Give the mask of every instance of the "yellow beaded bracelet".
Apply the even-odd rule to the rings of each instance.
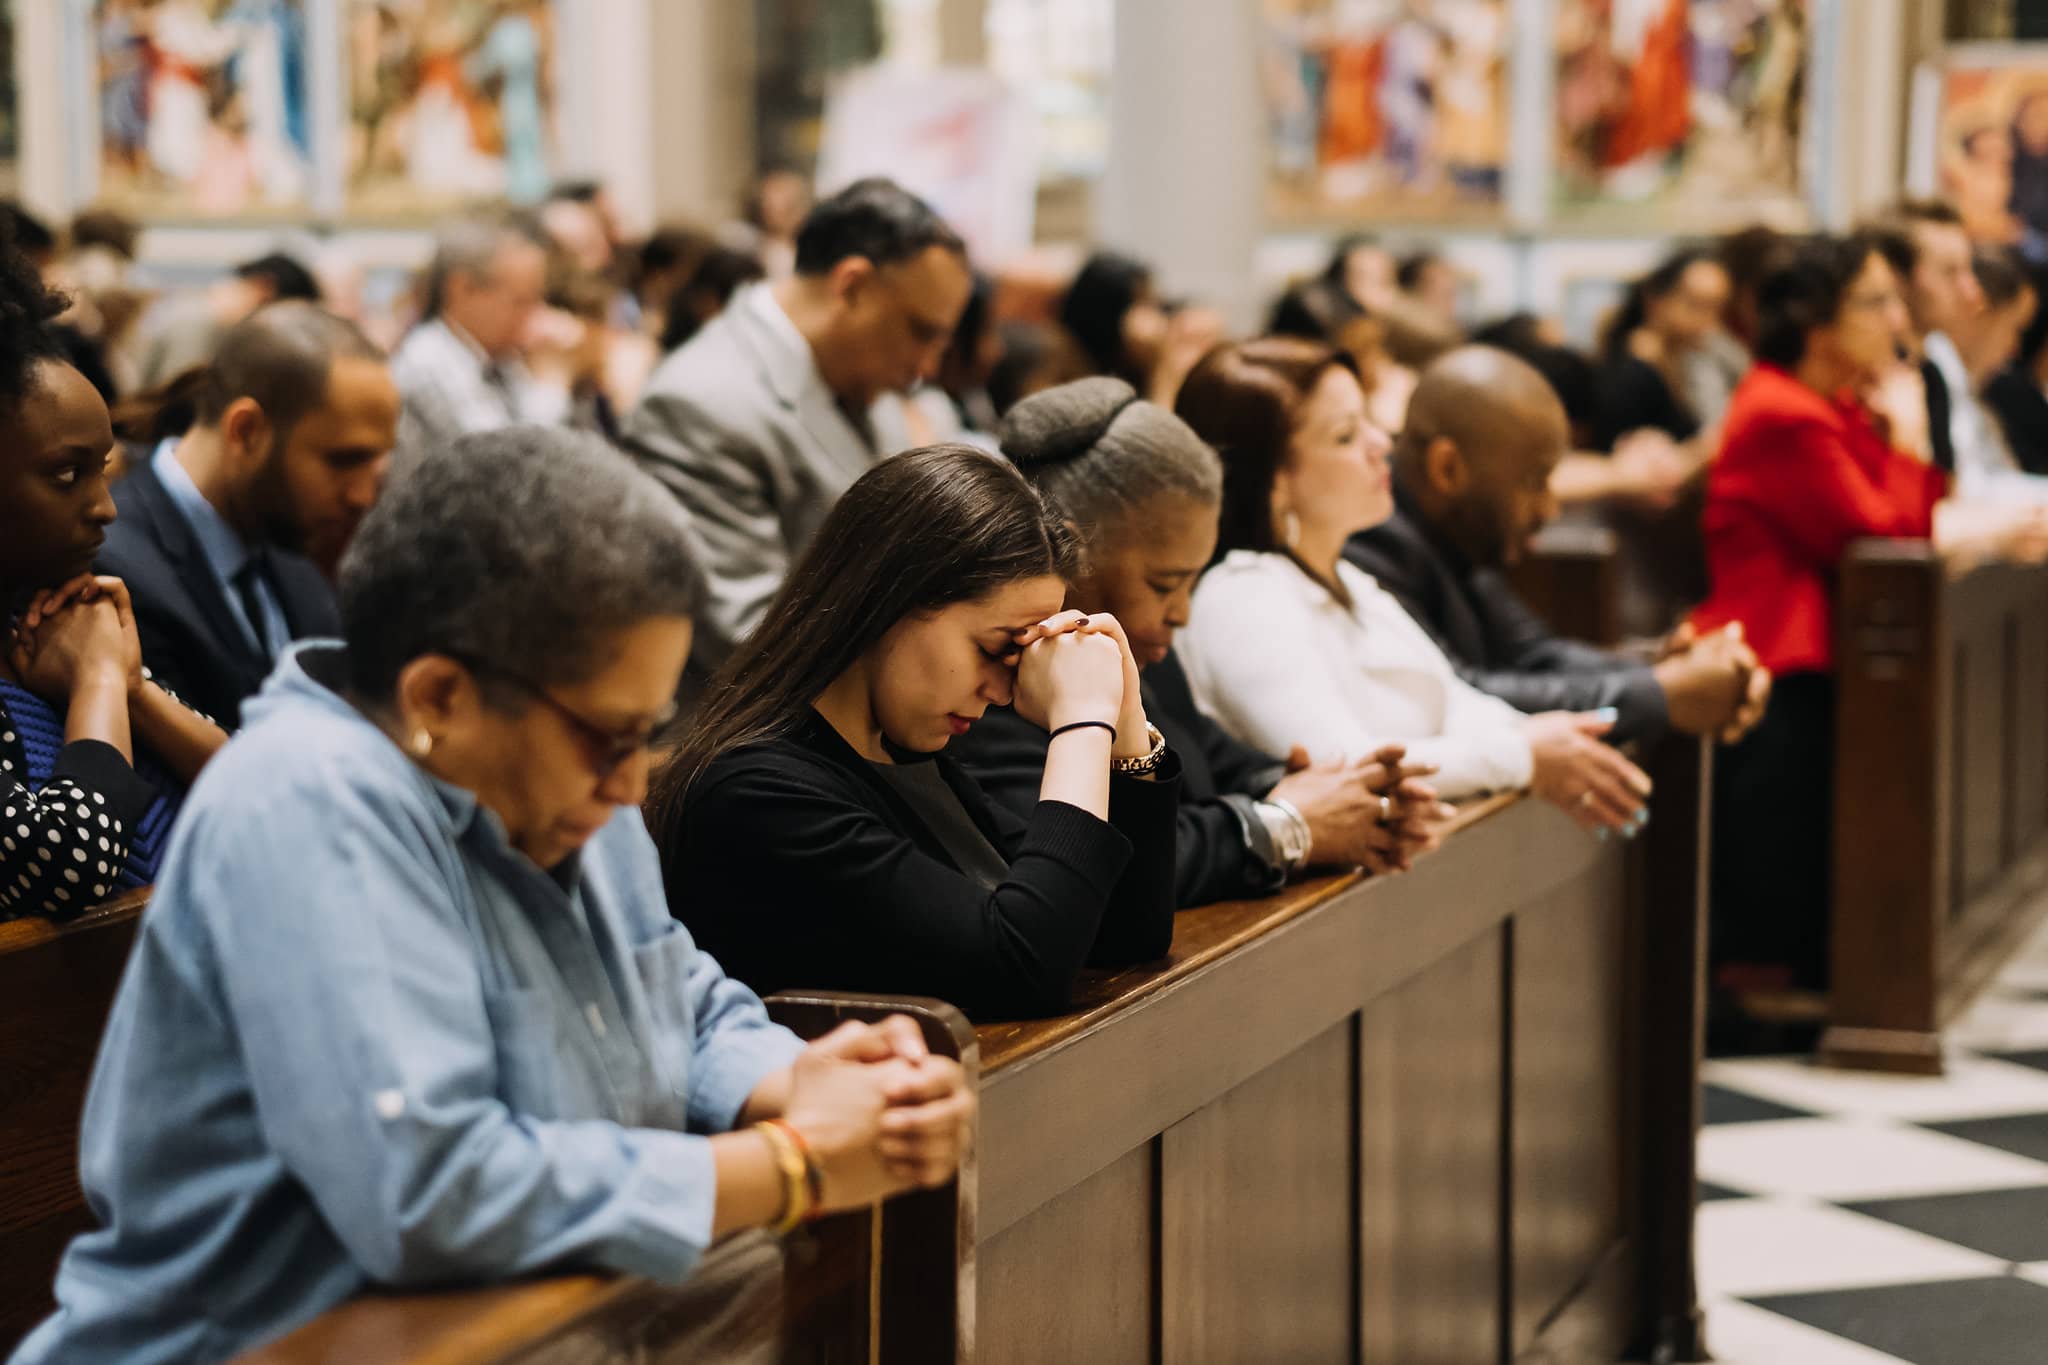
[[[772,1123],[763,1122],[752,1125],[768,1144],[784,1183],[784,1203],[781,1213],[771,1229],[778,1236],[785,1235],[803,1222],[810,1205],[807,1165],[803,1155],[785,1132]]]

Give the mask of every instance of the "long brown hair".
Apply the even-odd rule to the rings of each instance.
[[[703,704],[683,739],[654,778],[648,806],[650,828],[665,845],[678,828],[687,791],[715,759],[734,750],[785,736],[795,729],[818,696],[902,619],[982,596],[1015,581],[1043,575],[1071,576],[1076,552],[1073,535],[1011,463],[972,447],[942,444],[894,456],[863,474],[837,503],[761,622],[709,684]]]
[[[1274,482],[1285,463],[1298,412],[1330,368],[1342,368],[1357,376],[1357,363],[1348,353],[1326,344],[1292,337],[1271,337],[1214,347],[1189,374],[1176,400],[1175,413],[1220,454],[1225,473],[1217,559],[1237,548],[1269,553],[1281,550],[1272,527],[1271,498]]]

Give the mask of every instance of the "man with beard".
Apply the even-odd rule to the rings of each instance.
[[[1665,642],[1654,663],[1558,638],[1517,596],[1501,573],[1557,509],[1549,478],[1569,448],[1569,423],[1555,392],[1534,368],[1503,350],[1470,345],[1444,355],[1423,373],[1392,456],[1396,512],[1386,523],[1352,537],[1345,557],[1375,578],[1437,642],[1464,680],[1526,712],[1614,710],[1613,742],[1654,737],[1668,728],[1732,739],[1757,722],[1768,699],[1770,677],[1732,629],[1695,640],[1685,632]]]
[[[96,566],[127,581],[139,632],[154,677],[190,704],[233,729],[243,701],[257,691],[280,654],[298,638],[339,635],[340,623],[329,577],[378,489],[397,435],[401,401],[382,352],[353,325],[308,303],[292,302],[262,308],[226,334],[212,364],[177,387],[194,410],[190,428],[161,442],[114,491],[118,514]]]

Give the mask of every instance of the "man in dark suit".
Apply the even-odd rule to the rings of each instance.
[[[1549,385],[1534,368],[1502,350],[1471,345],[1440,358],[1422,376],[1394,451],[1395,514],[1385,524],[1354,536],[1345,555],[1391,593],[1432,636],[1465,680],[1528,713],[1612,709],[1617,715],[1610,741],[1655,737],[1669,726],[1694,734],[1737,735],[1761,716],[1770,680],[1736,632],[1674,637],[1654,664],[1560,638],[1514,592],[1501,572],[1557,509],[1549,478],[1570,445],[1567,416]]]
[[[114,493],[119,514],[98,560],[98,570],[127,581],[145,654],[158,681],[230,729],[239,723],[241,703],[260,687],[281,652],[293,641],[341,632],[330,575],[376,492],[396,439],[401,402],[381,351],[354,326],[308,303],[271,304],[228,332],[213,362],[177,395],[192,404],[191,426],[144,455]]]

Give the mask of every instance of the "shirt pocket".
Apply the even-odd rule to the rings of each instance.
[[[672,930],[633,949],[634,965],[647,1001],[651,1026],[651,1052],[665,1101],[674,1106],[669,1126],[681,1127],[694,1043],[695,1025],[690,978],[697,951],[687,933]]]
[[[498,1074],[498,1096],[514,1114],[550,1119],[569,1117],[562,1112],[565,1092],[563,1023],[558,1008],[544,992],[529,988],[510,988],[484,994],[484,1003],[493,1038]]]

